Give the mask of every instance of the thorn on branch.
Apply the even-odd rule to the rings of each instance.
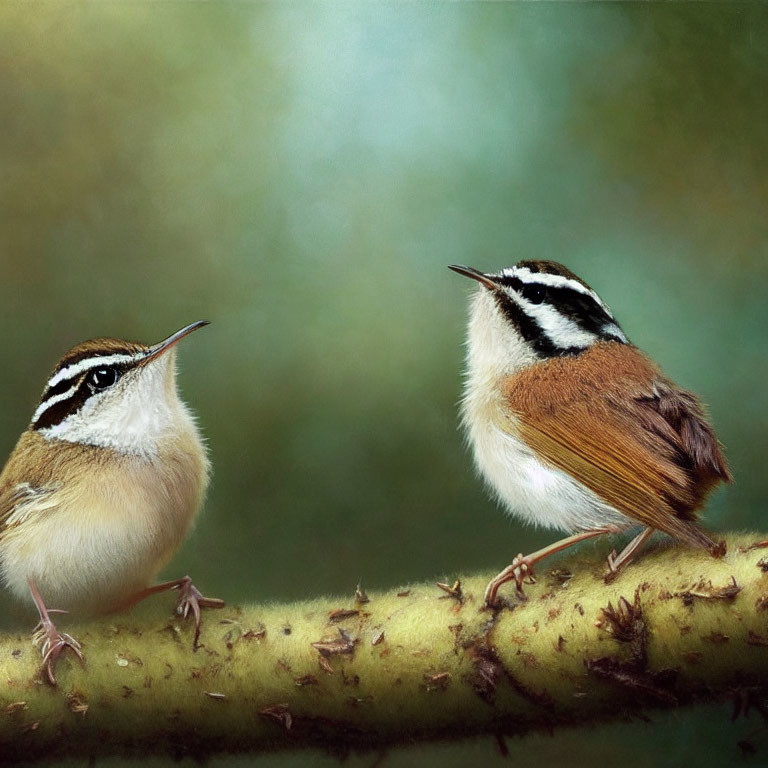
[[[752,544],[747,546],[739,546],[737,551],[741,553],[746,553],[754,550],[768,547],[768,540],[764,540]]]
[[[489,705],[494,706],[497,684],[502,675],[503,669],[496,652],[491,646],[484,644],[474,644],[467,649],[471,656],[473,669],[472,673],[467,675],[466,678],[476,694]]]
[[[672,705],[677,704],[677,698],[671,690],[677,677],[677,670],[665,669],[655,672],[648,670],[647,644],[648,634],[640,599],[640,589],[637,588],[632,604],[622,596],[615,609],[610,602],[606,608],[601,609],[604,620],[598,624],[608,632],[619,642],[630,644],[631,655],[629,660],[623,661],[608,657],[584,661],[588,671],[606,680],[610,680],[637,694],[642,694],[661,703]]]
[[[710,553],[714,558],[720,559],[724,557],[727,553],[727,543],[725,539],[721,539],[720,541],[715,543],[714,547],[710,548]]]
[[[429,692],[440,690],[442,691],[446,690],[451,679],[451,675],[450,672],[442,672],[433,675],[425,674],[424,677],[426,690]]]
[[[336,622],[341,621],[345,619],[354,617],[359,615],[360,611],[356,609],[339,609],[329,612],[329,622]]]
[[[436,582],[436,586],[448,594],[443,597],[448,597],[453,598],[460,602],[464,602],[464,598],[460,580],[456,580],[452,585],[440,582]]]
[[[293,720],[287,704],[278,704],[264,709],[259,712],[260,716],[266,719],[271,720],[282,726],[287,732],[291,729]]]
[[[315,642],[310,644],[323,656],[328,657],[341,654],[353,654],[357,640],[352,638],[345,630],[339,627],[339,639],[337,640]]]
[[[599,625],[618,642],[630,643],[632,662],[637,669],[645,669],[647,662],[647,628],[644,618],[638,589],[631,604],[623,595],[619,600],[615,609],[609,601],[607,607],[601,609],[603,620]]]
[[[718,645],[728,643],[730,639],[730,637],[720,632],[713,630],[710,634],[702,637],[702,639],[713,644]]]
[[[641,694],[664,704],[675,705],[678,701],[677,697],[668,689],[672,687],[676,678],[676,670],[662,670],[656,673],[651,673],[635,668],[634,664],[620,661],[607,657],[584,661],[588,671],[604,679],[618,684],[634,693]]]
[[[754,630],[749,630],[747,644],[755,646],[768,646],[768,638],[753,631]]]
[[[216,700],[223,700],[227,699],[226,694],[219,692],[204,691],[204,694],[210,698]]]
[[[673,597],[680,597],[685,605],[689,606],[693,605],[695,599],[714,600],[733,600],[741,592],[741,588],[736,582],[735,577],[731,576],[731,583],[723,587],[713,587],[711,580],[704,581],[703,579],[691,589],[680,592],[674,593]]]
[[[573,573],[569,570],[565,568],[555,568],[550,571],[549,574],[555,583],[561,586],[566,586],[573,577]]]
[[[17,701],[8,704],[5,708],[5,713],[10,716],[16,715],[19,713],[27,710],[28,706],[26,701]]]

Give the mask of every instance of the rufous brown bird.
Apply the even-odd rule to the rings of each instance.
[[[731,479],[723,452],[696,396],[676,385],[626,337],[608,306],[586,283],[563,265],[549,261],[525,261],[491,274],[460,265],[449,268],[479,283],[470,307],[466,385],[462,403],[462,420],[474,452],[475,464],[500,502],[514,515],[534,525],[564,531],[568,537],[525,557],[521,554],[486,587],[485,603],[494,606],[500,586],[514,579],[519,592],[540,560],[573,544],[603,534],[642,528],[621,553],[609,555],[608,566],[612,574],[628,563],[654,531],[660,531],[685,544],[716,552],[716,544],[697,524],[698,513],[713,487]]]

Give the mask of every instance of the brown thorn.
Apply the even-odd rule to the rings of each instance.
[[[462,601],[464,598],[462,591],[461,583],[458,579],[451,585],[440,582],[436,582],[436,586],[448,594],[446,596]]]
[[[359,615],[360,611],[356,609],[337,609],[329,612],[329,621],[334,622],[339,621]]]
[[[258,714],[264,718],[270,719],[284,727],[286,731],[290,731],[292,724],[292,717],[287,704],[278,704],[261,710]]]

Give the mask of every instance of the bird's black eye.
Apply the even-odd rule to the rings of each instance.
[[[526,300],[534,304],[540,304],[545,299],[546,291],[543,286],[535,284],[528,284],[523,287],[521,293]]]
[[[101,367],[93,370],[89,373],[86,380],[88,385],[92,391],[96,391],[105,389],[115,384],[120,375],[117,369],[113,367]]]

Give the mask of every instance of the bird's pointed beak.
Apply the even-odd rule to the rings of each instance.
[[[176,332],[164,340],[152,346],[146,355],[139,364],[143,366],[152,360],[156,359],[174,346],[182,339],[194,331],[209,324],[209,321],[204,320],[200,320],[186,326]]]
[[[498,286],[491,276],[481,272],[475,268],[459,265],[449,265],[448,268],[457,273],[475,280],[481,283],[482,285],[490,290],[498,290]]]

